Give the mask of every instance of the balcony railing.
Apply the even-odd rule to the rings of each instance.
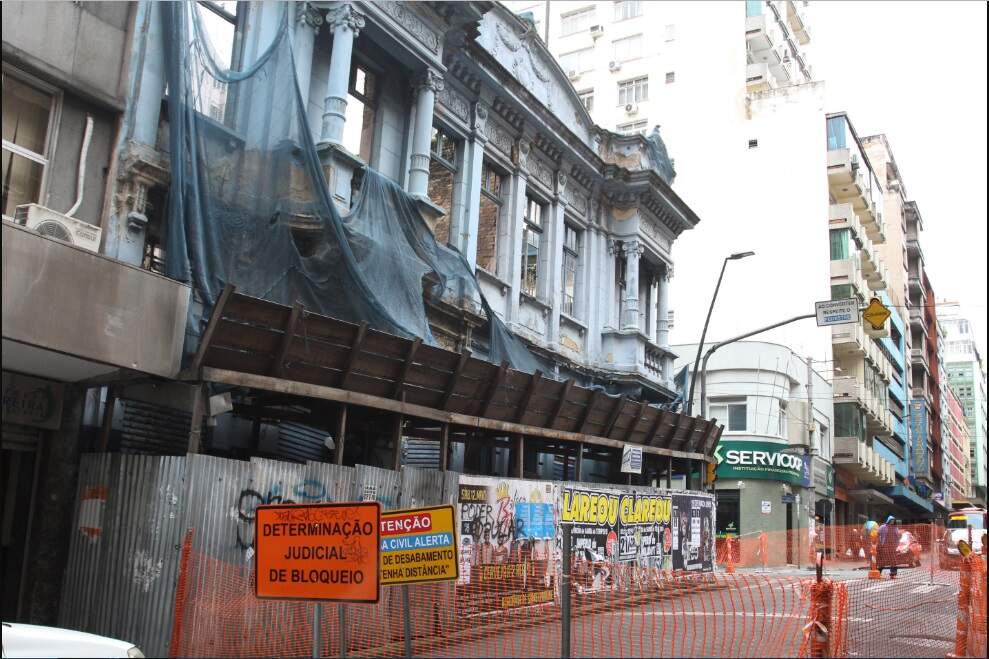
[[[772,50],[780,38],[773,21],[764,14],[746,17],[746,41],[749,48],[754,54],[758,54],[768,50]]]
[[[770,73],[768,64],[764,63],[747,64],[746,75],[746,90],[751,93],[763,91],[766,91],[772,88],[772,79]]]
[[[893,465],[879,455],[868,445],[857,437],[836,437],[833,460],[836,465],[840,465],[857,476],[861,480],[874,485],[892,485],[895,481],[895,469]]]

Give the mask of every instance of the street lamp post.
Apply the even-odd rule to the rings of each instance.
[[[725,258],[718,279],[703,328],[698,347],[693,370],[691,373],[691,380],[686,407],[687,415],[692,415],[694,393],[698,370],[705,341],[706,334],[717,296],[720,288],[727,263],[730,260],[738,260],[755,254],[751,251],[734,253]],[[704,407],[702,400],[702,408]]]

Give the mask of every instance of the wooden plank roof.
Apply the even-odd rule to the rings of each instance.
[[[615,397],[568,382],[558,382],[538,373],[531,375],[473,357],[382,332],[372,328],[309,312],[299,306],[289,307],[237,293],[228,287],[218,300],[193,363],[195,370],[186,377],[273,390],[357,404],[431,419],[545,437],[617,446],[627,443],[642,445],[647,452],[708,461],[724,427],[709,420],[672,413],[623,397]],[[304,383],[313,387],[288,386],[282,382]]]

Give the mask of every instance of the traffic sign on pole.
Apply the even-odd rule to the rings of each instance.
[[[818,326],[828,326],[852,323],[858,322],[858,314],[859,304],[857,299],[853,298],[815,302],[816,320]]]

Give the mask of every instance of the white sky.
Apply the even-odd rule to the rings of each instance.
[[[986,359],[987,299],[986,106],[987,92],[987,3],[971,1],[954,2],[820,1],[811,3],[810,28],[814,77],[826,81],[827,111],[847,110],[859,136],[886,133],[910,199],[917,202],[924,224],[921,243],[931,283],[937,298],[960,301],[962,314],[972,321],[982,357]]]

